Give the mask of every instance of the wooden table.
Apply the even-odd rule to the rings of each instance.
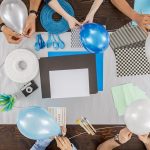
[[[16,126],[17,125],[0,125],[0,150],[29,150],[34,143],[34,141],[28,139],[21,135]],[[115,134],[118,133],[122,126],[106,125],[96,125],[95,128],[98,129],[96,128],[111,127],[103,130],[99,130],[99,131],[95,136],[91,136],[86,134],[81,135],[71,140],[79,150],[96,150],[97,146],[101,143],[110,138],[114,137]],[[98,11],[95,17],[95,22],[99,22],[100,23],[105,24],[108,30],[113,30],[117,29],[130,21],[130,19],[125,16],[116,9],[110,2],[110,0],[104,0],[104,2],[100,9]],[[76,18],[80,21],[83,21],[93,2],[93,0],[70,0],[69,2],[71,3],[74,9],[76,14]],[[143,144],[138,140],[136,136],[133,136],[131,140],[127,143],[116,149],[121,150],[145,150],[145,148]],[[82,128],[79,126],[72,125],[68,125],[67,127],[68,131],[67,133],[67,137],[71,137],[77,134],[84,132]],[[55,141],[46,149],[49,150],[57,150]],[[44,31],[40,24],[39,19],[37,21],[37,31]],[[29,0],[23,0],[26,4],[29,8]],[[128,1],[132,7],[133,5],[133,0],[128,0]],[[59,19],[59,15],[55,15],[55,19]],[[0,0],[1,3],[2,0]],[[42,4],[41,7],[42,9]]]
[[[106,125],[98,125],[94,126],[96,129],[101,128],[107,128],[99,130],[95,136],[91,136],[86,134],[81,135],[71,140],[78,149],[79,150],[96,150],[97,146],[101,143],[108,139],[112,138],[116,134],[123,128],[122,126]],[[29,150],[32,146],[34,143],[34,141],[28,139],[22,135],[21,135],[16,126],[17,125],[0,125],[0,150]],[[143,144],[138,140],[136,136],[133,136],[131,140],[127,143],[123,145],[120,147],[116,148],[116,150],[145,150],[145,148]],[[74,125],[68,125],[67,127],[68,131],[67,133],[67,137],[71,137],[77,134],[84,132],[84,131],[80,126]],[[49,150],[58,150],[58,149],[55,142],[51,142],[53,143],[46,149]]]
[[[111,4],[110,0],[104,0],[103,4],[102,5],[98,11],[95,17],[94,21],[100,23],[105,24],[108,30],[112,30],[117,29],[124,25],[130,21],[130,19],[121,13]],[[93,2],[93,0],[68,0],[69,2],[72,6],[75,12],[75,17],[76,15],[77,20],[82,21],[84,20]],[[41,26],[39,19],[38,17],[37,22],[37,31],[44,31],[44,30]],[[133,7],[134,0],[127,0],[132,7]],[[29,9],[29,0],[23,0],[27,6]],[[54,18],[57,20],[61,17],[57,15],[54,15]],[[41,3],[40,10],[43,6],[44,2]],[[2,1],[4,0],[0,0],[0,4]],[[43,1],[45,0],[41,0]]]

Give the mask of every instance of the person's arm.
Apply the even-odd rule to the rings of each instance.
[[[110,139],[98,146],[97,150],[111,150],[119,146],[120,145],[116,142],[115,141],[113,137],[112,139]]]
[[[95,13],[96,13],[103,1],[104,0],[95,0],[87,16],[86,17],[85,22],[84,20],[83,24],[86,23],[92,23],[94,18]]]
[[[52,141],[52,139],[48,139],[44,140],[37,140],[35,144],[34,144],[30,150],[44,150],[47,148],[45,147],[49,147],[48,146]]]
[[[123,13],[131,19],[137,22],[137,23],[142,29],[146,31],[150,29],[150,27],[147,25],[150,25],[150,15],[147,15],[139,14],[133,9],[131,7],[126,0],[111,0],[112,4],[115,6]]]
[[[66,19],[68,23],[70,28],[72,29],[75,28],[76,25],[81,25],[78,21],[64,10],[61,6],[57,0],[45,0],[46,2],[46,4],[47,2],[49,6],[64,18]]]
[[[139,138],[144,144],[147,150],[150,150],[150,140],[149,136],[148,138],[149,134],[144,135],[138,136]]]
[[[117,143],[113,137],[112,139],[108,140],[100,145],[98,146],[97,150],[111,150],[121,145]],[[131,139],[132,134],[127,128],[123,128],[125,129],[122,129],[119,133],[118,137],[119,143],[124,144]]]
[[[68,138],[64,137],[59,137],[55,138],[55,139],[57,143],[57,147],[61,150],[77,150],[73,144],[72,145]]]
[[[1,30],[5,36],[8,42],[8,43],[13,44],[19,44],[21,42],[22,38],[22,36],[18,34],[11,29],[9,28],[4,24],[3,23],[3,22],[0,18]]]
[[[30,13],[27,19],[23,34],[28,37],[31,37],[35,31],[36,29],[36,20],[37,16],[36,12],[38,12],[39,7],[41,3],[41,0],[30,0],[30,6],[29,11]]]

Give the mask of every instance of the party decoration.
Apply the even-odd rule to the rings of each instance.
[[[17,122],[17,126],[20,132],[25,136],[30,139],[36,140],[47,139],[51,137],[58,136],[61,132],[61,130],[59,126],[56,122],[48,112],[48,111],[43,108],[36,106],[32,106],[34,107],[29,107],[21,110],[18,116]]]
[[[15,101],[16,98],[13,96],[12,95],[0,94],[0,103],[1,111],[3,112],[12,110],[12,109],[14,105]]]
[[[55,20],[54,21],[53,16],[56,12],[51,8],[47,5],[45,5],[42,9],[40,15],[40,20],[42,25],[45,30],[51,34],[60,34],[65,32],[69,30],[69,26],[68,23],[63,17],[59,20]],[[74,11],[72,7],[69,3],[64,0],[58,0],[58,1],[61,6],[69,15],[74,16]]]
[[[102,25],[94,23],[90,23],[86,24],[81,27],[80,36],[81,42],[84,48],[89,51],[93,53],[97,53],[102,52],[108,48],[109,44],[109,35],[107,31]]]
[[[2,20],[6,25],[6,26],[10,28],[16,32],[20,34],[22,34],[25,24],[28,14],[28,13],[27,9],[25,5],[22,1],[23,0],[5,0],[1,3],[0,10],[0,16]]]
[[[125,124],[126,124],[128,129],[135,134],[140,135],[148,134],[150,131],[150,101],[148,100],[141,100],[137,101],[133,103],[127,108],[124,118]]]
[[[45,48],[46,44],[43,38],[42,39],[42,35],[40,33],[36,35],[36,41],[34,45],[35,50],[38,51]]]
[[[15,82],[20,83],[26,83],[34,79],[38,73],[39,71],[39,63],[37,57],[31,51],[24,49],[17,49],[13,51],[12,51],[7,57],[5,61],[4,68],[5,72],[9,79],[10,79]]]

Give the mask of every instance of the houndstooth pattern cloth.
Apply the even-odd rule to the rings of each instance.
[[[141,75],[150,74],[150,64],[146,56],[145,49],[145,42],[142,41],[135,44],[135,43],[131,45],[119,48],[116,48],[114,51],[116,59],[117,77],[130,76],[137,75]]]
[[[76,29],[72,29],[71,32],[71,48],[82,48],[83,47],[80,40],[80,28],[74,28]]]

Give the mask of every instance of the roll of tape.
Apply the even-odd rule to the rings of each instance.
[[[4,67],[6,75],[8,76],[8,78],[15,82],[21,83],[25,83],[30,81],[35,78],[39,71],[39,65],[37,57],[31,52],[29,50],[23,49],[18,49],[16,50],[15,50],[8,55],[5,61]]]

